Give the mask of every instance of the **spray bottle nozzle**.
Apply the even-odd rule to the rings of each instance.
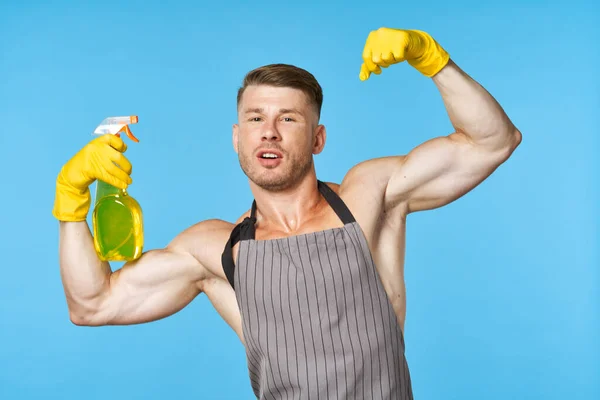
[[[128,125],[138,123],[138,116],[122,116],[120,117],[111,117],[104,119],[96,129],[95,128],[94,134],[113,134],[120,137],[120,134],[123,132],[132,140],[135,142],[140,142],[132,133]]]

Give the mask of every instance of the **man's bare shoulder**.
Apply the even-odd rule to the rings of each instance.
[[[208,219],[193,224],[181,232],[168,244],[168,248],[174,250],[191,254],[209,271],[214,274],[220,269],[220,260],[221,254],[233,229],[236,224],[220,219]]]
[[[222,274],[221,257],[223,251],[232,231],[238,223],[251,213],[248,210],[234,222],[227,221],[222,219],[208,219],[195,223],[184,230],[168,245],[169,248],[178,250],[191,254],[206,268],[212,273],[220,276]]]
[[[343,197],[356,198],[358,202],[360,198],[369,199],[369,203],[374,198],[382,200],[385,195],[385,191],[396,166],[400,165],[404,160],[406,156],[392,156],[388,157],[382,157],[370,159],[359,163],[354,166],[347,172],[339,186],[339,195]]]
[[[208,236],[229,234],[234,227],[234,223],[220,219],[207,219],[193,224],[181,232],[176,238],[177,241],[184,240],[196,240]]]

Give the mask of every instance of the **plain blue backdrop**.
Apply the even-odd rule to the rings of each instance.
[[[162,247],[189,225],[210,217],[233,221],[250,206],[252,197],[231,145],[231,125],[236,122],[235,94],[246,71],[274,61],[295,64],[311,71],[325,88],[322,121],[329,130],[325,151],[316,158],[319,179],[339,182],[350,167],[367,158],[405,153],[428,138],[451,133],[451,126],[435,84],[403,62],[362,83],[358,78],[363,45],[369,32],[382,26],[426,30],[449,51],[455,62],[493,94],[523,133],[523,142],[511,159],[475,190],[449,206],[408,217],[406,276],[408,302],[405,345],[416,399],[600,399],[600,285],[598,249],[598,109],[598,6],[589,1],[519,1],[339,2],[227,1],[219,3],[138,1],[54,2],[0,1],[0,125],[2,157],[0,319],[0,399],[252,399],[243,346],[202,295],[176,316],[138,326],[89,328],[74,326],[69,320],[58,268],[58,222],[51,216],[56,176],[61,166],[90,139],[94,127],[106,116],[137,114],[141,120],[131,128],[142,142],[129,144],[128,156],[133,165],[131,193],[143,205],[147,249]]]

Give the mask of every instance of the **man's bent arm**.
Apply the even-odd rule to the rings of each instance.
[[[184,234],[177,238],[165,249],[145,252],[138,260],[128,262],[120,269],[113,273],[108,262],[101,262],[95,252],[92,236],[86,221],[79,222],[60,222],[59,247],[60,270],[71,320],[75,324],[92,326],[116,324],[130,324],[141,323],[159,319],[177,312],[201,292],[200,282],[204,276],[204,270],[196,258],[184,249]]]
[[[470,191],[486,178],[509,157],[521,141],[521,134],[495,99],[485,89],[450,60],[448,64],[432,78],[440,92],[455,132],[448,136],[434,138],[416,147],[405,156],[393,157],[386,160],[391,170],[385,196],[386,207],[390,208],[402,204],[406,205],[406,213],[440,207],[453,201]]]
[[[446,67],[441,70],[437,75],[433,76],[432,80],[440,92],[451,122],[456,132],[470,142],[492,152],[502,152],[507,153],[512,151],[520,140],[520,134],[500,105],[486,89],[458,67],[451,59]]]

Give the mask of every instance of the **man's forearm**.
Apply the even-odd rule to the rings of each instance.
[[[450,60],[442,70],[432,78],[440,92],[451,122],[456,131],[465,135],[474,143],[483,146],[491,151],[512,150],[520,141],[520,133],[498,103],[482,86],[469,76]]]
[[[105,293],[110,283],[111,270],[108,262],[103,262],[97,257],[94,247],[92,235],[86,222],[60,222],[60,234],[59,253],[60,271],[71,318],[73,322],[77,323],[95,311],[102,301],[102,294]]]

